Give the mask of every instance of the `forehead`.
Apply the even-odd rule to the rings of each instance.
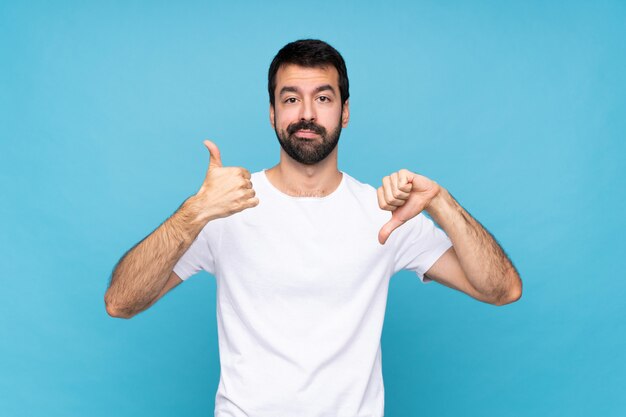
[[[333,86],[338,90],[339,77],[338,72],[335,67],[331,65],[323,67],[304,67],[292,64],[288,64],[280,67],[276,74],[276,87],[279,91],[284,86],[288,86],[313,87],[324,84],[329,84]]]

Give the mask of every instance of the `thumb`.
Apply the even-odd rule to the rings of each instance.
[[[379,231],[378,239],[380,244],[385,244],[390,235],[393,231],[404,223],[404,221],[392,217]]]
[[[204,143],[210,154],[209,169],[216,167],[221,167],[223,166],[221,158],[220,152],[216,144],[206,139],[203,143]]]

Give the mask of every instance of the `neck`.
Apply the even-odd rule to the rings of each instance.
[[[290,157],[281,149],[280,158],[280,162],[275,166],[267,170],[266,173],[269,180],[275,187],[285,194],[298,197],[324,197],[336,190],[340,183],[342,178],[342,173],[338,170],[337,163],[337,148],[335,148],[328,157],[316,164],[312,165],[301,164]]]

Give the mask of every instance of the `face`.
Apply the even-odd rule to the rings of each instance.
[[[313,165],[323,160],[336,148],[342,128],[346,127],[349,119],[349,106],[347,100],[342,109],[338,82],[339,78],[337,70],[332,66],[320,68],[307,68],[294,65],[286,65],[280,67],[276,75],[275,106],[270,106],[270,120],[282,148],[289,156],[298,162],[308,165]]]

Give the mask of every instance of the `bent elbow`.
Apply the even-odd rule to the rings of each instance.
[[[493,304],[497,306],[502,306],[513,303],[517,301],[521,298],[521,291],[517,292],[512,292],[496,300]]]
[[[106,308],[107,314],[112,317],[115,318],[129,319],[133,317],[135,315],[130,313],[126,310],[111,305],[107,305]]]
[[[106,309],[108,315],[114,318],[118,318],[129,319],[133,317],[135,315],[131,314],[130,314],[123,310],[111,306],[107,306]]]
[[[508,304],[510,304],[517,301],[521,298],[523,290],[522,287],[522,282],[519,276],[516,273],[513,281],[514,285],[513,283],[508,290],[493,303],[498,306],[502,306]]]
[[[114,318],[118,318],[129,319],[133,317],[136,313],[132,313],[127,309],[121,307],[109,301],[108,302],[105,297],[105,305],[106,311],[108,315]]]

